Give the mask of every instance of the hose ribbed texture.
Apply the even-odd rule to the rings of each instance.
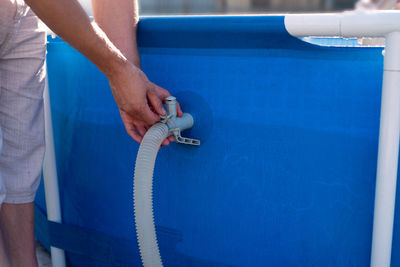
[[[166,124],[162,123],[157,123],[148,130],[142,141],[137,155],[134,174],[134,185],[133,189],[134,197],[134,209],[136,229],[142,263],[144,267],[161,267],[162,263],[158,246],[156,235],[153,212],[152,193],[153,175],[156,157],[160,146],[163,141],[168,135],[168,128]]]

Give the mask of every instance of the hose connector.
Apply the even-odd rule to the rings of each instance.
[[[200,140],[182,137],[181,135],[181,131],[192,128],[194,123],[193,116],[188,113],[183,113],[182,117],[177,117],[177,109],[176,98],[172,96],[168,96],[165,101],[166,110],[167,114],[165,116],[161,116],[161,123],[165,123],[168,127],[169,131],[169,136],[173,135],[175,138],[175,142],[189,145],[200,146]]]

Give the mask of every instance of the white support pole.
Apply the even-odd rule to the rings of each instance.
[[[52,123],[51,114],[49,92],[48,83],[46,78],[46,84],[44,92],[44,101],[45,123],[45,140],[46,144],[45,155],[43,166],[43,174],[45,194],[48,220],[54,222],[61,223],[61,214],[57,173],[55,155]],[[55,247],[51,247],[51,251],[52,267],[66,267],[65,259],[65,255],[64,250]]]
[[[389,33],[386,39],[385,59],[382,94],[381,115],[379,141],[377,174],[375,200],[375,204],[372,245],[371,258],[371,267],[389,267],[391,262],[391,256],[393,225],[394,218],[398,162],[400,127],[400,32]]]

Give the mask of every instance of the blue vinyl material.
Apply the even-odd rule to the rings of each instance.
[[[309,44],[292,37],[285,30],[282,16],[239,16],[235,17],[174,17],[141,19],[138,32],[143,70],[153,82],[168,89],[181,102],[183,109],[195,116],[195,127],[183,135],[201,139],[202,145],[198,148],[175,144],[160,150],[155,169],[154,194],[155,223],[157,227],[161,254],[166,266],[367,266],[370,258],[383,60],[381,48],[321,47]],[[65,43],[57,39],[49,41],[47,61],[63,219],[67,227],[78,227],[120,240],[125,240],[131,247],[122,251],[137,251],[129,255],[116,254],[139,266],[132,202],[132,182],[134,162],[138,147],[126,134],[106,79],[89,61]],[[70,249],[67,255],[71,266],[113,266],[95,255],[96,251],[85,249],[83,254]],[[400,266],[399,214],[395,214],[392,266]],[[43,187],[41,186],[36,199],[37,208],[45,210]],[[87,237],[88,247],[101,243],[101,238]],[[39,240],[49,240],[48,231],[37,231]],[[119,250],[117,243],[108,249]],[[36,224],[44,223],[42,216]]]

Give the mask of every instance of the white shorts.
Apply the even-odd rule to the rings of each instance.
[[[39,29],[39,23],[38,19],[28,6],[20,0],[0,0],[0,129],[0,203],[28,203],[33,202],[40,180],[45,147],[44,134],[43,91],[45,83],[45,31]]]

